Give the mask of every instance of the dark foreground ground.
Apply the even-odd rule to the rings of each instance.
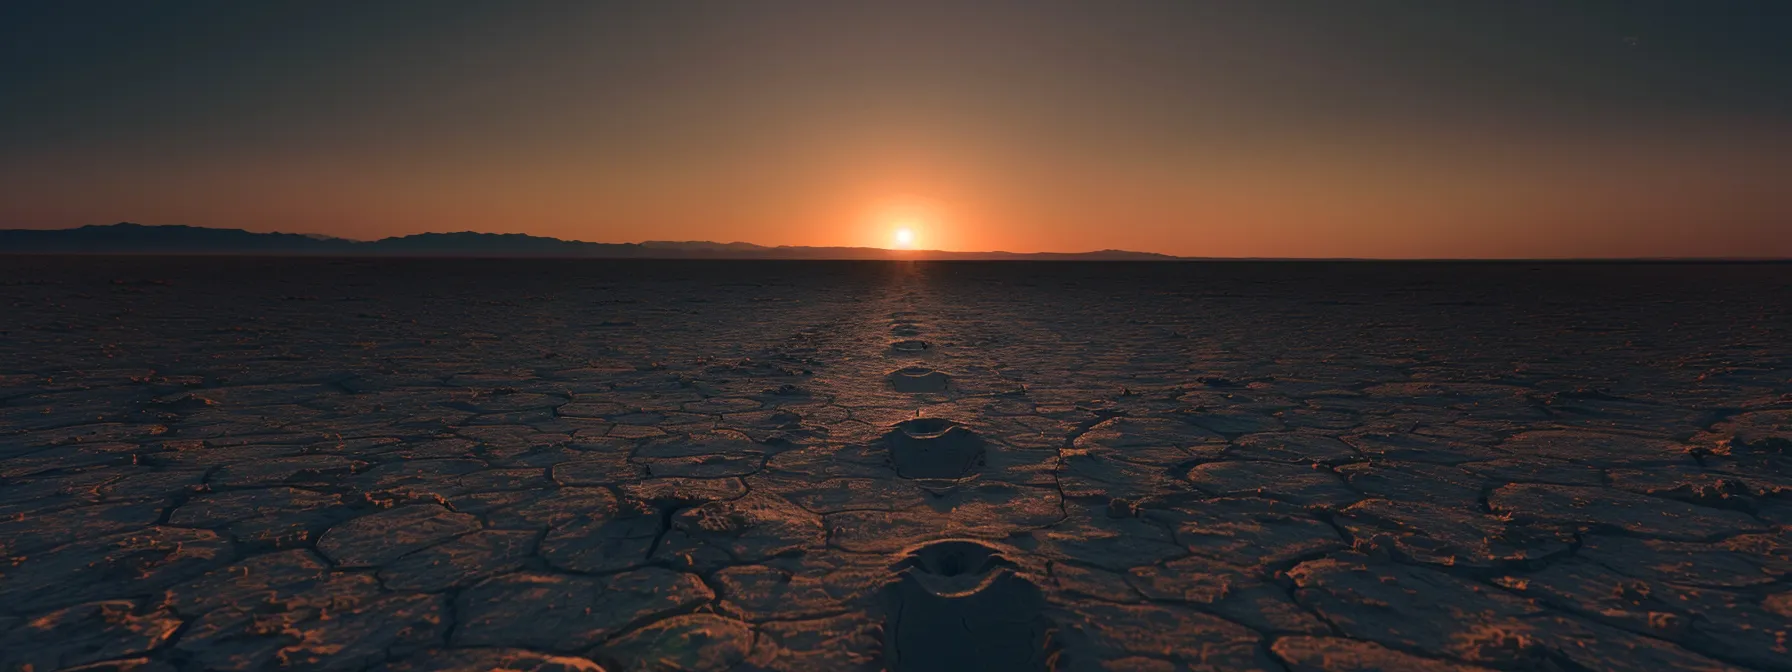
[[[8,670],[428,670],[1530,670],[1792,670],[1792,265],[1148,264],[432,261],[0,257],[0,668]]]

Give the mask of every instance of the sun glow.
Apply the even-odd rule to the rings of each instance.
[[[934,201],[912,196],[905,196],[887,199],[867,210],[863,219],[865,245],[895,250],[940,249],[939,245],[948,242],[947,230],[943,227],[947,220],[942,206]]]

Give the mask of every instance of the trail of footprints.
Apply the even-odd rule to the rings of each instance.
[[[1051,627],[1044,614],[1045,598],[1038,585],[1005,555],[1014,551],[992,542],[969,539],[942,539],[903,550],[890,568],[896,578],[881,590],[884,664],[892,672],[1044,672],[1052,663]],[[896,422],[882,438],[896,476],[923,484],[923,489],[937,496],[963,488],[977,481],[992,443],[968,425],[944,417],[918,417]],[[920,313],[905,310],[891,313],[890,334],[898,339],[889,346],[897,362],[939,355],[933,342],[921,339],[928,331]],[[951,387],[953,376],[920,363],[911,363],[884,376],[894,391],[913,394],[944,393]]]

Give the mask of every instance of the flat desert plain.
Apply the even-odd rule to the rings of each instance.
[[[5,670],[1115,670],[1789,670],[1792,659],[1792,266],[1768,264],[625,262],[620,261],[15,257],[0,259],[0,661]]]

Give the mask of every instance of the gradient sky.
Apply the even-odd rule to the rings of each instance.
[[[914,220],[921,248],[1059,252],[1119,248],[1201,256],[1435,257],[1792,256],[1792,1],[1553,0],[971,1],[358,2],[14,0],[0,4],[0,228],[54,228],[125,221],[319,233],[365,239],[427,231],[520,232],[602,242],[699,239],[767,244],[890,246],[895,220]]]

